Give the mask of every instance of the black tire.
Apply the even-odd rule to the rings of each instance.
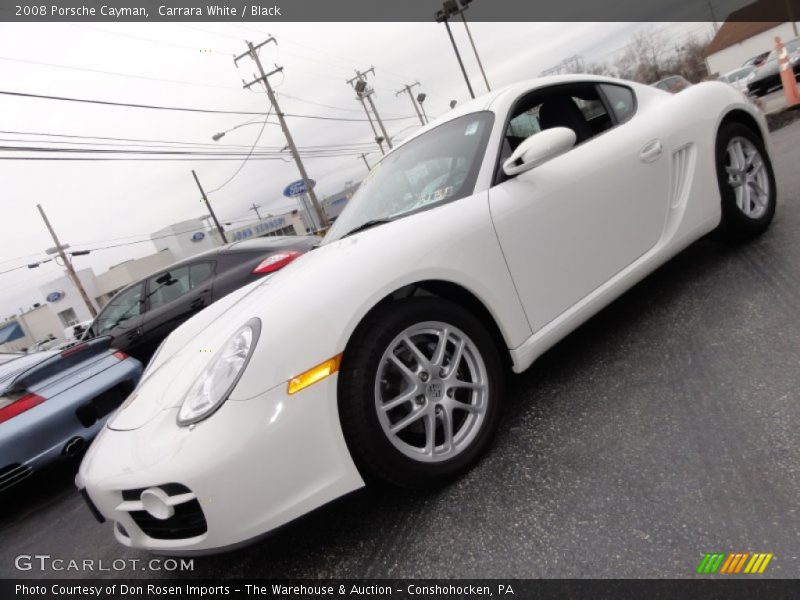
[[[487,330],[473,314],[455,303],[434,297],[408,299],[375,311],[359,326],[346,350],[339,375],[338,400],[340,419],[347,445],[362,475],[368,482],[377,480],[409,488],[429,488],[443,484],[466,471],[480,458],[497,429],[504,395],[505,375],[496,344]],[[440,321],[454,326],[462,331],[474,344],[484,362],[489,387],[484,418],[471,443],[458,454],[441,462],[423,462],[406,456],[390,442],[379,421],[375,391],[376,379],[383,354],[398,335],[409,327],[429,321]]]
[[[773,219],[776,207],[777,189],[772,164],[760,136],[749,127],[740,123],[732,122],[724,125],[719,132],[716,145],[716,165],[721,201],[721,221],[713,236],[724,242],[740,242],[758,236],[766,230]],[[769,184],[769,188],[766,211],[757,218],[747,216],[737,206],[735,193],[728,180],[730,175],[726,172],[727,148],[730,141],[736,137],[744,138],[752,144],[761,156]]]

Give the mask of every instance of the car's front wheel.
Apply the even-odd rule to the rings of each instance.
[[[761,138],[751,128],[739,123],[733,122],[723,126],[719,133],[716,146],[718,179],[721,197],[721,222],[716,233],[719,238],[728,241],[741,241],[755,236],[763,232],[772,221],[776,206],[777,191],[772,165]]]
[[[339,380],[340,417],[348,446],[356,463],[365,475],[407,487],[428,487],[442,483],[466,470],[479,458],[497,427],[503,395],[504,373],[495,343],[485,327],[469,311],[449,301],[431,297],[410,299],[377,312],[361,325],[345,354]]]

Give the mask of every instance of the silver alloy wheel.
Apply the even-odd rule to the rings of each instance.
[[[390,344],[380,360],[375,383],[375,400],[378,417],[384,433],[393,445],[406,456],[421,462],[438,462],[453,458],[468,448],[477,435],[485,419],[487,409],[489,389],[486,365],[477,347],[472,340],[459,329],[447,323],[431,321],[416,324],[402,331]]]
[[[746,138],[738,136],[732,138],[728,143],[726,151],[727,157],[725,169],[728,175],[728,183],[734,191],[736,204],[743,214],[752,219],[759,219],[765,214],[768,208],[770,192],[770,182],[763,158],[758,150],[752,142]]]

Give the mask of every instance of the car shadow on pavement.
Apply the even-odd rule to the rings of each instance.
[[[32,474],[28,478],[9,488],[0,492],[0,531],[8,524],[17,522],[25,518],[28,514],[42,510],[49,505],[60,501],[67,494],[78,493],[73,482],[79,466],[81,457],[77,456],[60,460]]]

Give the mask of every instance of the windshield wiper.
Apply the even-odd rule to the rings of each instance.
[[[365,222],[353,229],[349,231],[341,237],[343,238],[378,225],[386,224],[394,220],[390,218],[381,218],[379,219],[375,219],[369,220]]]

